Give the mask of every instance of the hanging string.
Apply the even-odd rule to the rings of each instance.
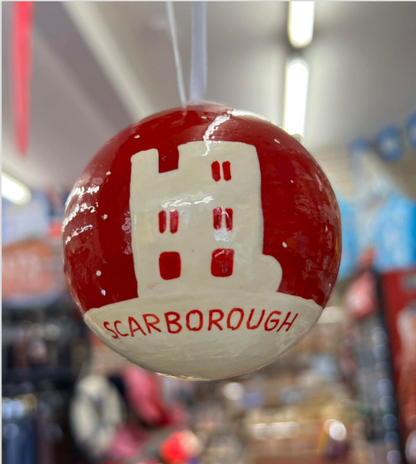
[[[206,2],[202,1],[193,1],[192,22],[192,48],[189,95],[191,102],[200,102],[205,99],[207,84],[207,32],[206,9]],[[182,106],[186,106],[188,101],[186,97],[181,60],[176,31],[176,24],[174,14],[173,3],[169,1],[165,3],[170,29],[172,43],[174,54],[178,86]]]
[[[176,29],[176,24],[174,14],[173,3],[169,0],[166,4],[166,8],[170,29],[171,37],[173,48],[177,78],[178,85],[180,98],[182,106],[186,106],[187,101],[183,76],[183,72],[178,43]]]
[[[191,61],[190,84],[190,102],[200,102],[205,99],[207,84],[207,32],[206,9],[206,2],[202,1],[193,1],[192,28],[192,52]]]

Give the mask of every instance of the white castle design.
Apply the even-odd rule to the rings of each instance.
[[[192,142],[179,146],[179,165],[177,170],[159,173],[159,155],[156,149],[139,152],[132,157],[130,208],[132,225],[132,245],[139,298],[166,295],[214,293],[233,290],[261,293],[277,292],[282,276],[281,266],[275,258],[262,254],[263,238],[263,217],[261,203],[261,177],[258,157],[254,146],[236,142],[210,142]]]

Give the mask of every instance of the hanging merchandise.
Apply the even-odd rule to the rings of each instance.
[[[386,323],[390,344],[392,363],[393,377],[395,385],[396,397],[399,404],[399,423],[401,432],[405,445],[406,458],[409,464],[414,464],[416,460],[416,339],[416,266],[411,269],[389,272],[382,275],[382,283]]]
[[[103,456],[110,446],[122,423],[125,415],[125,408],[120,394],[114,385],[105,378],[97,375],[88,375],[78,382],[70,407],[70,420],[71,428],[76,444],[89,456],[95,458],[99,458]]]
[[[392,177],[374,163],[375,155],[374,148],[368,140],[358,139],[350,144],[351,162],[355,194],[355,223],[361,225],[357,237],[357,251],[359,255],[370,249],[374,250],[374,265],[375,269],[382,272],[413,267],[416,262],[416,236],[414,232],[416,221],[416,202],[404,194],[400,186],[396,185]]]
[[[349,150],[354,160],[354,156],[355,157],[361,156],[372,149],[372,145],[371,141],[367,138],[362,137],[364,138],[358,138],[351,142],[349,146]]]
[[[127,128],[105,144],[85,169],[69,197],[63,227],[65,274],[71,293],[84,315],[85,322],[106,344],[130,360],[152,371],[187,379],[218,379],[246,373],[272,362],[305,336],[316,322],[328,300],[337,278],[341,249],[340,213],[333,190],[320,167],[299,142],[269,122],[247,113],[215,105],[195,105],[166,111],[149,117]]]
[[[381,157],[386,161],[395,161],[400,160],[403,156],[404,151],[401,131],[397,127],[393,126],[389,126],[382,129],[378,134],[376,143],[378,151]]]
[[[14,243],[2,248],[3,260],[2,289],[3,304],[7,307],[23,309],[49,305],[58,299],[64,293],[65,284],[60,271],[61,265],[59,250],[52,246],[46,241],[35,239],[31,239]]]
[[[351,276],[356,269],[358,258],[358,246],[356,220],[356,208],[353,202],[346,200],[341,193],[337,192],[337,197],[340,209],[342,221],[342,255],[339,275],[339,279],[344,279]]]
[[[172,4],[168,2],[167,9],[182,107],[155,114],[125,129],[104,145],[81,175],[68,200],[63,227],[65,274],[72,295],[92,331],[114,350],[146,369],[178,378],[195,379],[217,379],[235,376],[257,369],[275,360],[305,336],[316,322],[330,295],[337,277],[341,252],[340,213],[334,193],[322,170],[301,144],[273,124],[253,114],[213,104],[186,104],[182,70]],[[190,99],[194,102],[203,101],[206,87],[206,4],[194,1],[193,13]]]

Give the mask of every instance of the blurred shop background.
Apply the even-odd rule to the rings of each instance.
[[[3,256],[2,397],[2,456],[4,464],[401,464],[416,464],[416,3],[208,2],[208,100],[261,114],[292,134],[297,134],[325,171],[336,192],[341,209],[343,225],[343,256],[338,285],[318,324],[302,342],[274,364],[246,376],[228,381],[192,383],[156,376],[130,364],[91,335],[67,293],[62,273],[60,231],[66,197],[80,172],[97,150],[119,130],[147,115],[180,104],[172,45],[164,2],[46,3],[2,3],[2,250]],[[192,3],[174,3],[183,70],[189,70]]]

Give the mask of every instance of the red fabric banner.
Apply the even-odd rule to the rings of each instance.
[[[12,68],[13,90],[13,102],[12,100],[15,129],[15,137],[18,151],[22,155],[26,155],[28,146],[30,117],[30,84],[31,78],[32,44],[33,10],[34,6],[33,2],[15,2],[14,5],[12,47]]]

